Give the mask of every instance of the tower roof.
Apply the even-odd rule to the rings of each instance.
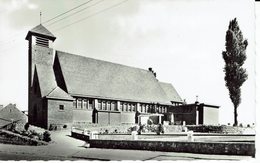
[[[46,37],[51,40],[54,41],[56,38],[52,33],[41,24],[39,24],[39,25],[30,30],[27,34],[26,39],[27,41],[31,35]]]

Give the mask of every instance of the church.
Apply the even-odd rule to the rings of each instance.
[[[138,118],[142,115],[158,115],[159,118],[158,123],[168,120],[173,122],[174,106],[179,107],[184,105],[183,101],[172,84],[161,82],[156,78],[156,73],[150,68],[146,70],[115,63],[95,59],[56,50],[51,47],[56,38],[50,31],[40,24],[28,32],[26,38],[29,44],[28,49],[28,96],[28,119],[29,123],[46,129],[52,126],[69,126],[75,123],[93,123],[105,125],[122,124],[134,124],[139,122]]]

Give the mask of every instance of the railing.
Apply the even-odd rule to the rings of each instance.
[[[92,132],[86,129],[76,128],[77,127],[72,127],[71,130],[71,136],[78,139],[82,140],[87,141],[91,139],[98,139],[98,132],[94,131],[92,131]]]

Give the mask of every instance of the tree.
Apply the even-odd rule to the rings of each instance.
[[[241,87],[243,83],[247,80],[248,76],[246,71],[247,70],[241,67],[246,59],[246,50],[248,43],[248,41],[244,39],[236,18],[230,21],[228,29],[226,33],[226,39],[225,48],[226,50],[222,52],[222,56],[225,62],[224,70],[225,74],[224,81],[225,79],[225,84],[229,91],[229,95],[234,107],[234,126],[238,126],[237,115],[237,109],[239,105],[241,102]]]

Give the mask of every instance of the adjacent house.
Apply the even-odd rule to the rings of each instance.
[[[27,121],[27,116],[18,109],[15,104],[8,104],[8,105],[4,107],[3,108],[1,104],[0,107],[0,128],[13,122],[24,123],[28,122]]]

